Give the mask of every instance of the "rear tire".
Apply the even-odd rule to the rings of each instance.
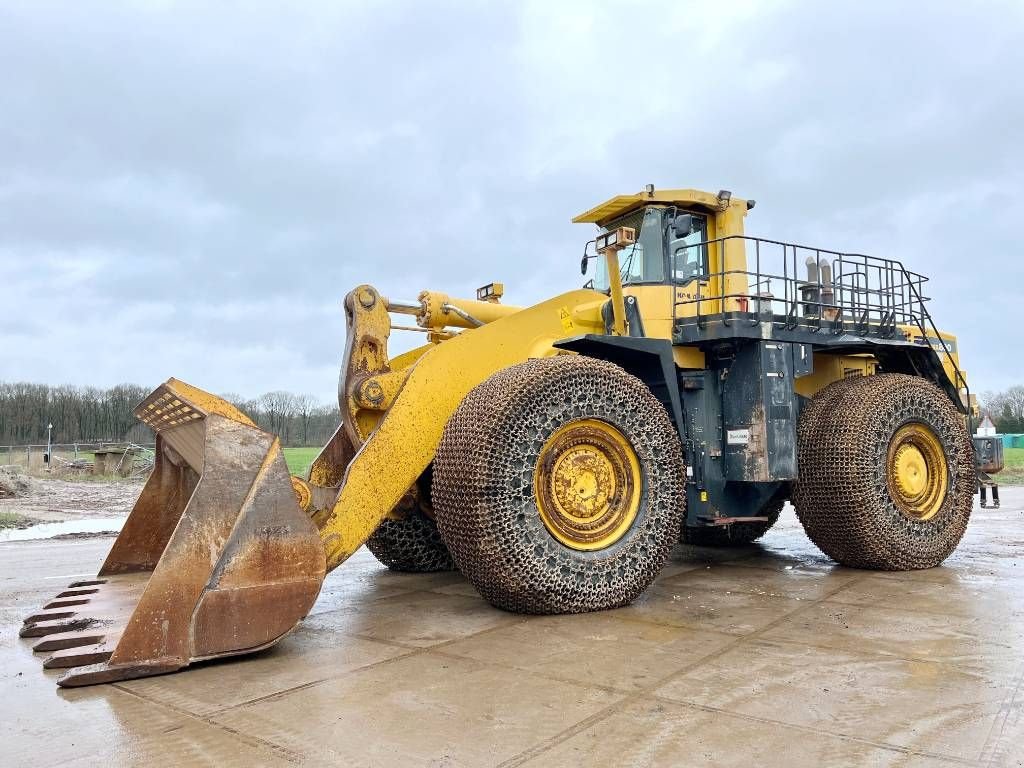
[[[399,572],[423,573],[455,570],[455,564],[434,520],[429,513],[432,509],[429,495],[431,471],[429,467],[420,482],[418,498],[407,498],[402,518],[386,518],[367,541],[366,546],[379,561],[390,569]]]
[[[964,419],[946,394],[925,379],[901,374],[883,374],[839,380],[814,397],[801,414],[798,436],[799,481],[794,486],[793,504],[809,538],[826,554],[845,566],[886,570],[926,569],[942,562],[957,546],[969,522],[975,483],[972,445]]]
[[[698,527],[684,526],[681,531],[680,542],[687,545],[709,547],[738,547],[748,545],[760,538],[771,529],[778,520],[784,505],[784,499],[776,499],[768,502],[758,516],[768,516],[768,521],[739,522],[724,526],[706,526]]]
[[[528,361],[498,372],[468,394],[445,427],[434,465],[433,497],[439,529],[457,564],[482,595],[495,606],[515,612],[541,614],[587,612],[626,605],[647,588],[667,560],[685,513],[684,467],[679,437],[662,404],[644,383],[614,364],[577,355]]]
[[[450,554],[438,530],[436,523],[419,510],[415,510],[402,519],[385,519],[366,543],[367,547],[380,562],[392,570],[400,572],[422,573],[454,570],[455,566]]]

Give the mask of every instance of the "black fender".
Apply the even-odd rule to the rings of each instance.
[[[643,381],[663,404],[674,424],[683,443],[687,440],[685,420],[683,415],[679,381],[671,342],[667,340],[641,337],[588,334],[558,341],[553,344],[555,348],[575,352],[582,355],[615,363]]]
[[[960,385],[965,383],[951,380],[947,374],[940,353],[929,345],[918,344],[901,339],[880,339],[855,337],[848,335],[837,337],[823,336],[821,343],[809,343],[815,353],[844,354],[870,354],[878,361],[880,372],[908,374],[929,380],[943,390],[961,413],[968,414],[968,409],[959,391]]]
[[[882,370],[886,372],[902,373],[922,377],[934,383],[947,394],[956,407],[964,414],[968,414],[968,407],[961,396],[956,382],[950,380],[938,352],[931,347],[912,344],[900,345],[902,346],[888,347],[878,345],[874,352]]]

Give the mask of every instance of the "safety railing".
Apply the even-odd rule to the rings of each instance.
[[[711,263],[741,263],[747,268],[707,272],[677,285],[687,288],[675,302],[675,318],[704,326],[709,316],[720,316],[724,325],[742,321],[735,313],[748,313],[747,323],[758,324],[769,313],[780,327],[795,327],[801,324],[814,330],[830,330],[835,333],[853,332],[862,335],[894,336],[898,325],[919,325],[929,317],[925,305],[929,299],[924,293],[925,276],[909,271],[898,261],[859,254],[851,254],[754,237],[731,236],[691,245],[687,249],[703,249]],[[686,260],[686,254],[676,253],[676,261]]]
[[[691,264],[697,261],[688,249],[701,249],[703,264],[743,264],[745,269],[725,269],[677,279],[673,313],[674,323],[705,328],[712,318],[726,327],[739,323],[758,324],[770,321],[778,329],[893,338],[902,326],[918,329],[921,344],[930,344],[946,357],[954,371],[958,390],[968,388],[948,341],[941,337],[927,309],[926,276],[907,270],[899,260],[842,252],[755,237],[734,235],[687,246],[672,254],[675,263]]]

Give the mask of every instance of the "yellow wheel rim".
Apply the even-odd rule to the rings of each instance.
[[[890,493],[897,506],[908,515],[921,521],[931,519],[940,509],[945,498],[948,486],[948,465],[942,445],[935,433],[923,423],[913,423],[900,427],[890,443],[888,454],[888,477]]]
[[[612,425],[596,419],[582,419],[563,425],[550,436],[542,448],[534,476],[534,493],[541,519],[552,536],[570,548],[587,551],[604,549],[619,541],[632,526],[638,513],[642,487],[639,461],[628,439]]]

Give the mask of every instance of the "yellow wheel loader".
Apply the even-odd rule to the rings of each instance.
[[[204,659],[256,651],[277,642],[309,612],[325,576],[365,544],[388,567],[412,572],[458,568],[493,606],[522,613],[579,613],[626,605],[649,586],[677,542],[724,546],[748,544],[766,532],[790,499],[810,538],[828,555],[846,566],[895,570],[933,567],[950,555],[964,533],[979,484],[1002,467],[995,444],[971,444],[972,403],[953,337],[936,329],[927,310],[926,278],[893,260],[747,237],[742,226],[754,203],[721,193],[647,189],[613,198],[573,219],[598,227],[583,253],[582,272],[597,264],[587,285],[525,308],[504,304],[502,284],[485,285],[472,300],[424,290],[414,302],[388,298],[366,284],[346,296],[347,338],[339,390],[342,424],[303,478],[289,476],[278,441],[225,401],[171,378],[137,407],[136,415],[156,432],[156,466],[97,577],[72,584],[26,621],[21,635],[36,638],[47,668],[68,668],[58,684],[76,686],[170,672]],[[398,328],[425,333],[425,344],[403,354],[388,355],[388,335]]]

